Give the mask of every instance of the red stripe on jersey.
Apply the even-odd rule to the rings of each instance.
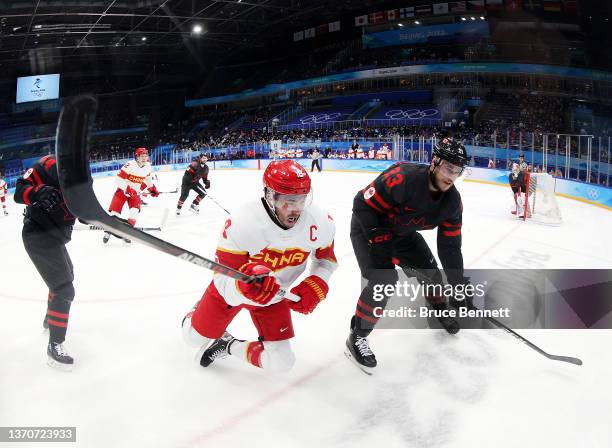
[[[376,191],[373,196],[374,199],[384,208],[388,210],[392,208],[389,204],[388,205]]]
[[[64,319],[68,319],[69,318],[69,314],[56,312],[51,310],[47,310],[47,315],[55,317]]]
[[[247,361],[253,365],[258,366],[256,367],[261,367],[261,355],[264,350],[264,346],[262,342],[256,341],[258,342],[251,342],[247,345],[246,354]]]
[[[365,203],[380,213],[384,213],[382,214],[386,213],[382,210],[375,204],[369,199],[367,199],[363,198],[365,199]]]
[[[461,234],[461,230],[459,228],[458,230],[450,231],[444,231],[442,232],[444,236],[450,237],[457,236]]]
[[[359,299],[357,303],[358,306],[371,313],[373,313],[373,308],[370,306],[366,304],[360,299]]]
[[[123,170],[120,170],[118,174],[118,178],[119,177],[123,179],[127,179],[129,178],[129,174]]]
[[[44,184],[42,180],[36,170],[37,169],[33,169],[32,172],[33,178],[34,176],[35,185],[42,185]]]
[[[67,328],[67,323],[59,322],[48,318],[47,323],[50,325],[58,327]]]
[[[369,322],[372,323],[376,324],[378,321],[378,319],[374,318],[373,318],[362,313],[358,310],[357,310],[355,314],[356,316]]]
[[[54,159],[49,155],[44,157],[43,157],[40,162],[44,167],[47,170],[51,169],[56,163],[56,160]]]
[[[249,256],[248,252],[233,252],[227,251],[221,248],[217,248],[215,255],[216,260],[220,263],[230,267],[236,269],[240,268],[244,264],[249,262]]]
[[[318,248],[315,252],[315,256],[317,259],[326,260],[333,262],[333,263],[337,263],[337,260],[334,251],[334,241],[332,241],[331,245],[327,247],[323,248]]]
[[[29,187],[24,191],[23,196],[23,200],[26,205],[31,205],[30,199],[29,198],[30,194],[34,188],[35,187]]]
[[[445,221],[440,224],[444,227],[453,228],[461,228],[462,224],[461,223],[457,224],[452,224],[446,221]]]

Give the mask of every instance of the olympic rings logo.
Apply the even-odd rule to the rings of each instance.
[[[599,192],[596,190],[592,188],[588,188],[590,189],[587,189],[587,196],[592,200],[597,200],[599,197]]]
[[[300,124],[312,124],[323,123],[333,121],[342,115],[341,113],[332,113],[330,114],[324,113],[320,114],[306,115],[300,118]]]
[[[433,117],[439,115],[439,111],[436,109],[407,109],[405,110],[399,109],[395,110],[390,110],[385,113],[385,116],[389,119],[396,120],[400,119],[415,120]]]

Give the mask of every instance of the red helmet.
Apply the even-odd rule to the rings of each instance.
[[[271,162],[267,167],[264,173],[264,186],[280,194],[290,195],[303,194],[308,194],[311,189],[311,180],[306,170],[300,165],[294,161],[289,160]]]
[[[142,147],[140,147],[135,150],[135,158],[137,158],[142,155],[147,155],[148,157],[148,152],[146,148]]]

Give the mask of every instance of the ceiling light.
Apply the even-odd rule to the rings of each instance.
[[[485,17],[484,16],[480,16],[480,17],[481,20],[485,20]]]
[[[401,23],[398,24],[399,27],[403,27],[403,24]]]
[[[472,18],[470,19],[474,21],[475,19],[475,17],[470,17]]]
[[[147,39],[146,35],[145,37],[144,35],[141,39],[142,41],[146,41]]]
[[[415,19],[414,24],[419,25],[420,25],[420,23],[417,19],[416,21]]]
[[[466,21],[466,18],[464,17],[461,18],[462,21]]]
[[[197,24],[198,25],[194,25],[192,29],[193,33],[197,34],[201,34],[203,29],[201,25]]]

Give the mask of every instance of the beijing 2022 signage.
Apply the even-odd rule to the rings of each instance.
[[[42,75],[23,77],[17,78],[17,82],[16,103],[28,102],[55,99],[59,98],[59,88],[60,74],[51,74],[49,75]]]

